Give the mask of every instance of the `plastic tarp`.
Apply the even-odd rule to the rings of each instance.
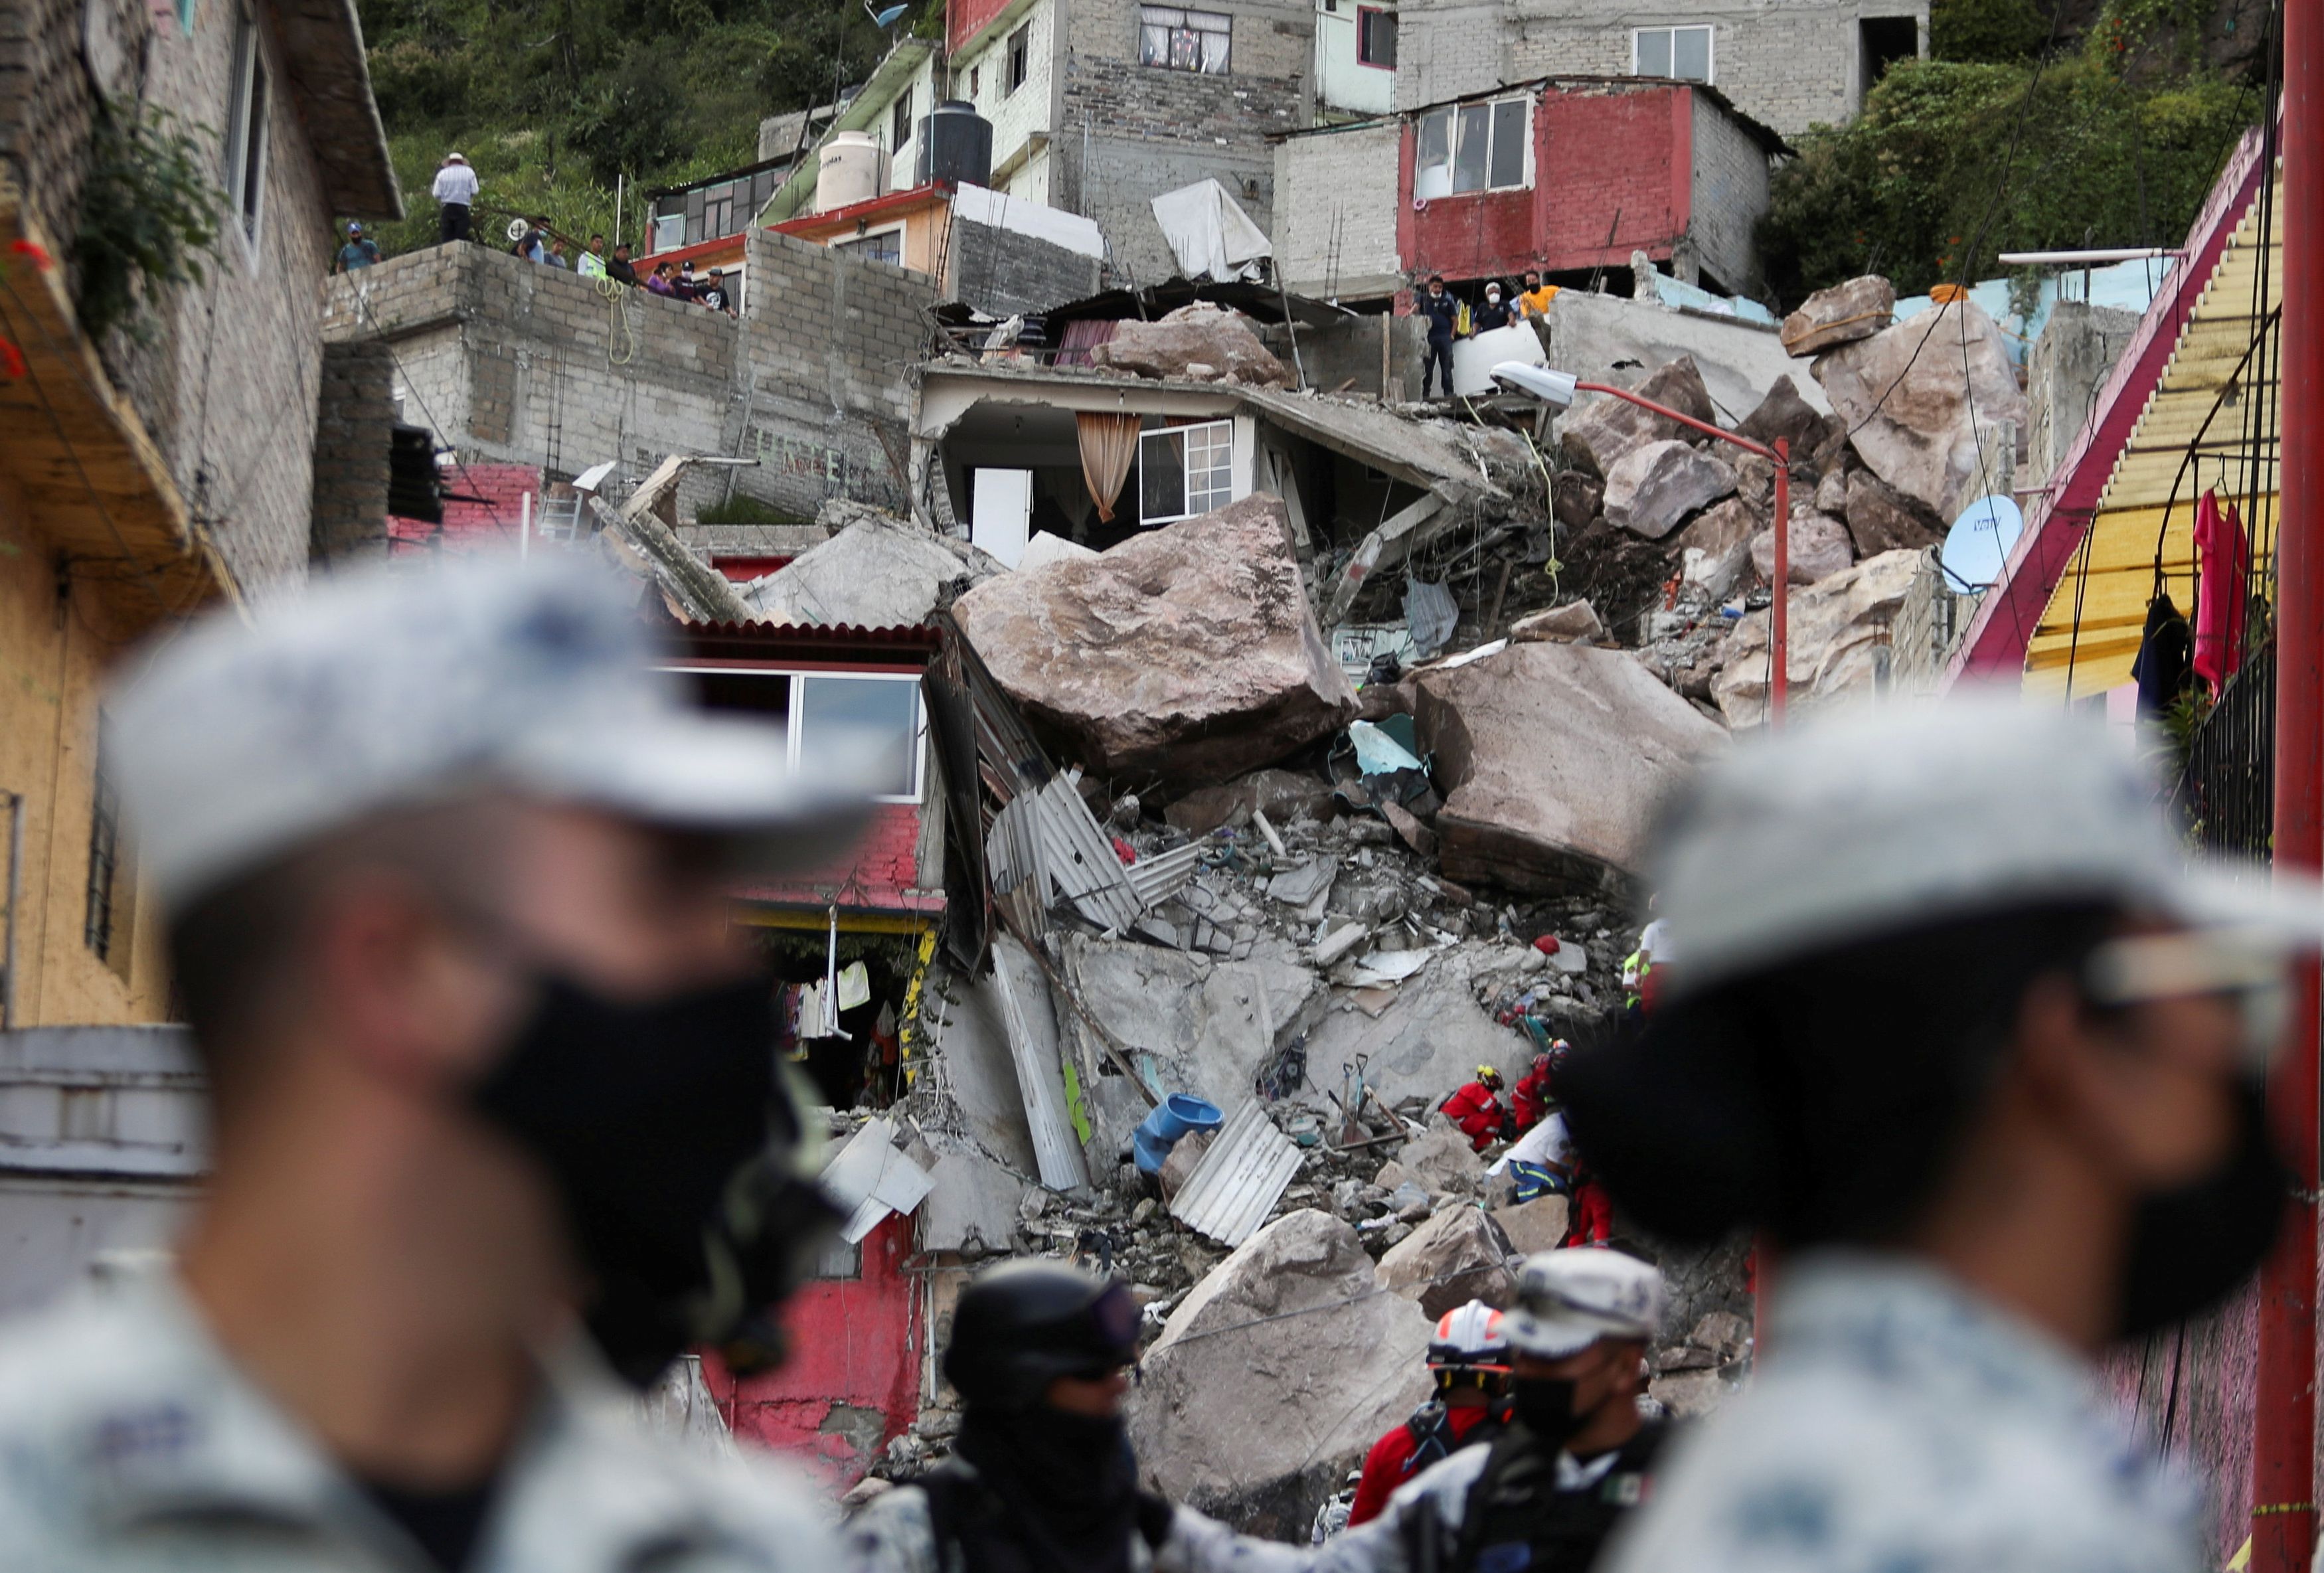
[[[1179,274],[1191,281],[1207,278],[1217,282],[1257,280],[1262,275],[1258,262],[1273,255],[1268,239],[1216,179],[1207,179],[1153,198],[1149,204],[1176,261]]]

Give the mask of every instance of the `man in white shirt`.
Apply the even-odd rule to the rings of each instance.
[[[439,244],[471,238],[471,209],[480,184],[477,176],[459,152],[448,152],[436,175],[431,189],[439,205]]]

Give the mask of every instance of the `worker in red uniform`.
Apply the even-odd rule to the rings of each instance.
[[[1396,1489],[1442,1458],[1468,1446],[1491,1440],[1502,1429],[1502,1402],[1508,1383],[1509,1357],[1502,1312],[1476,1299],[1441,1317],[1425,1358],[1434,1384],[1434,1395],[1402,1424],[1382,1436],[1369,1451],[1347,1521],[1351,1528],[1379,1515]]]
[[[1553,1042],[1548,1051],[1536,1055],[1526,1073],[1520,1079],[1512,1094],[1512,1110],[1516,1133],[1520,1136],[1536,1126],[1556,1102],[1551,1086],[1556,1063],[1572,1051],[1570,1044],[1561,1038]]]
[[[1479,1065],[1475,1080],[1451,1094],[1441,1106],[1443,1113],[1471,1140],[1472,1149],[1480,1152],[1503,1133],[1509,1116],[1499,1095],[1505,1082],[1500,1072],[1491,1065]]]

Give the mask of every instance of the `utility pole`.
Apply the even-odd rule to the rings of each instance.
[[[2323,444],[2324,387],[2324,189],[2319,189],[2319,156],[2324,151],[2324,0],[2284,0],[2282,44],[2283,281],[2281,320],[2277,624],[2273,781],[2273,859],[2281,870],[2310,875],[2324,865],[2324,584]],[[2262,1274],[2259,1305],[2250,1573],[2307,1573],[2315,1538],[2314,1465],[2319,1056],[2324,1042],[2317,963],[2310,959],[2299,971],[2290,1032],[2269,1079],[2270,1118],[2297,1186],[2286,1227]]]

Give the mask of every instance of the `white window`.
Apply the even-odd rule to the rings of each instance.
[[[1195,425],[1160,428],[1141,434],[1139,446],[1141,524],[1153,525],[1204,514],[1232,501],[1232,422],[1223,420]]]
[[[1713,80],[1712,58],[1712,28],[1708,25],[1636,29],[1633,35],[1633,75],[1674,78],[1708,84]]]
[[[924,793],[925,722],[917,673],[800,672],[755,667],[680,666],[666,669],[691,676],[705,704],[715,711],[755,716],[786,731],[788,767],[793,773],[810,764],[821,770],[837,765],[869,778],[873,798],[884,802],[918,803]]]
[[[1221,75],[1229,73],[1231,19],[1225,14],[1142,5],[1139,9],[1141,64],[1149,67]]]
[[[255,244],[261,222],[267,154],[269,82],[257,24],[246,6],[236,11],[226,138],[222,151],[225,189],[246,241]]]
[[[1521,97],[1445,107],[1423,116],[1417,124],[1414,193],[1416,198],[1428,198],[1469,192],[1524,188],[1530,183],[1528,151],[1529,100]]]

